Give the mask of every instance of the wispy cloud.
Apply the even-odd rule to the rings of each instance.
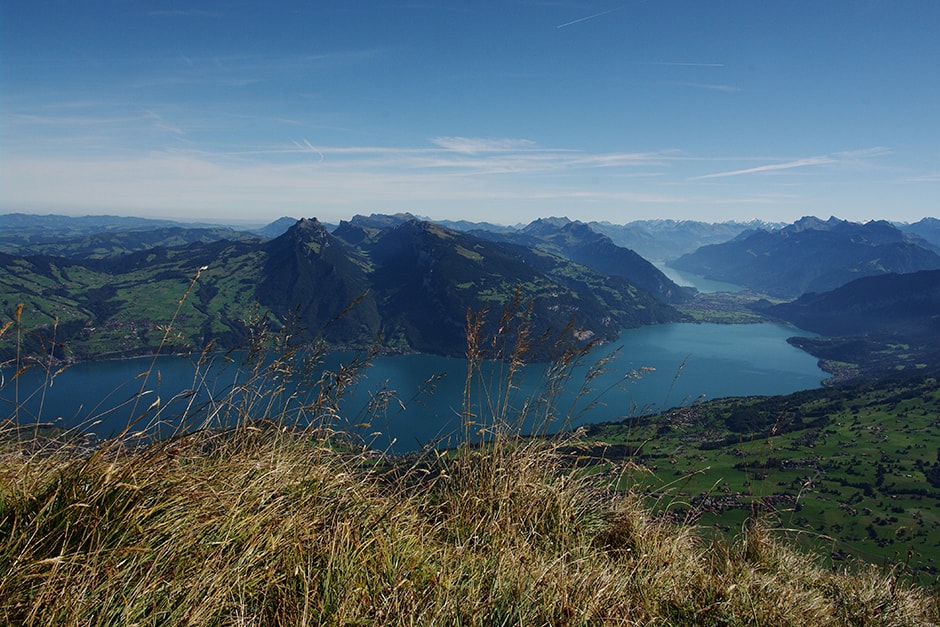
[[[68,116],[14,113],[10,115],[9,120],[25,125],[50,126],[57,126],[74,128],[87,127],[98,127],[120,125],[139,122],[150,118],[148,114],[113,116],[91,115],[72,115]]]
[[[531,139],[439,136],[417,146],[328,146],[303,137],[283,144],[260,145],[242,150],[170,150],[142,152],[136,155],[44,155],[38,154],[3,155],[0,179],[6,207],[67,207],[106,210],[161,210],[182,215],[196,211],[201,215],[250,216],[262,206],[295,213],[309,211],[310,198],[317,198],[318,211],[348,215],[350,211],[406,209],[432,214],[435,208],[451,211],[463,207],[528,207],[534,217],[547,208],[565,210],[564,202],[679,204],[685,197],[676,190],[639,189],[637,182],[624,186],[614,182],[634,172],[655,177],[671,164],[669,153],[597,152],[540,146]],[[585,186],[583,181],[593,176],[595,182]]]
[[[74,101],[68,107],[31,109],[24,104],[0,122],[0,129],[8,140],[0,154],[1,209],[143,211],[194,217],[217,216],[250,218],[268,210],[299,215],[308,213],[314,198],[319,217],[349,216],[352,212],[406,210],[426,214],[490,211],[490,220],[511,214],[514,220],[577,208],[604,207],[614,215],[628,207],[639,213],[644,205],[657,214],[679,215],[703,207],[735,206],[739,208],[794,204],[785,198],[743,185],[705,185],[695,181],[825,166],[851,176],[891,151],[875,147],[801,158],[701,155],[670,149],[648,151],[602,150],[541,143],[532,137],[443,134],[410,143],[333,143],[356,135],[320,123],[319,118],[292,111],[274,126],[260,124],[272,120],[254,114],[172,105],[138,106],[132,102]],[[228,140],[218,132],[255,123],[271,132],[249,139]]]
[[[67,208],[96,211],[160,211],[163,215],[224,216],[228,219],[259,217],[264,208],[276,207],[278,212],[309,215],[312,199],[316,199],[316,216],[349,215],[355,212],[411,209],[429,215],[441,211],[497,211],[494,216],[508,219],[507,209],[511,208],[514,221],[524,209],[534,217],[548,209],[563,210],[566,202],[679,203],[685,198],[676,192],[662,194],[649,190],[591,188],[555,174],[546,178],[531,162],[519,165],[525,176],[502,177],[493,163],[460,162],[461,171],[441,172],[429,167],[403,167],[400,159],[389,159],[387,154],[364,160],[333,160],[326,149],[324,161],[286,162],[228,160],[195,153],[162,153],[122,159],[96,158],[24,158],[1,170],[0,179],[4,187],[4,208]],[[311,152],[301,141],[298,152]]]
[[[762,173],[799,168],[824,165],[835,163],[837,159],[827,156],[815,156],[781,163],[770,164],[749,168],[722,172],[714,173],[693,177],[689,180],[698,180],[728,177]]]
[[[293,142],[296,147],[302,152],[308,152],[316,154],[318,156],[319,162],[323,162],[325,158],[324,154],[318,149],[312,145],[309,141],[305,139],[301,142],[295,141]]]
[[[347,146],[337,147],[318,145],[314,150],[333,166],[375,171],[387,170],[467,178],[500,175],[515,175],[536,176],[549,173],[582,172],[594,170],[606,170],[648,168],[661,168],[670,161],[670,156],[660,152],[625,152],[595,153],[563,148],[543,147],[528,139],[500,139],[457,137],[436,137],[429,139],[431,146],[402,147]],[[305,140],[283,150],[272,149],[276,152],[311,152],[313,147]]]
[[[295,80],[306,75],[333,69],[350,67],[363,64],[384,56],[388,51],[375,48],[356,49],[331,51],[317,54],[290,55],[276,56],[241,54],[198,57],[180,54],[175,57],[157,62],[154,68],[149,71],[141,71],[138,78],[130,84],[135,88],[160,88],[177,85],[196,85],[201,84],[228,87],[243,87],[280,80]]]
[[[834,152],[833,156],[840,159],[851,160],[862,159],[879,156],[890,155],[893,151],[886,147],[878,146],[868,148]]]
[[[569,21],[556,26],[556,29],[561,29],[580,23],[607,15],[623,8],[624,4],[620,6],[584,17]]]
[[[733,93],[742,91],[740,87],[723,84],[705,83],[678,81],[661,82],[662,85],[668,86],[693,88],[724,92],[729,93]]]
[[[872,169],[876,164],[876,158],[894,154],[891,149],[881,146],[875,146],[866,148],[832,152],[827,155],[820,155],[796,159],[779,159],[778,162],[745,168],[713,173],[692,177],[688,180],[699,180],[775,172],[777,171],[824,166],[831,166],[844,172]],[[753,161],[754,157],[746,159]]]
[[[432,143],[447,150],[464,153],[499,152],[525,150],[535,148],[535,142],[525,139],[504,138],[500,139],[478,138],[455,136],[442,136],[431,138]]]

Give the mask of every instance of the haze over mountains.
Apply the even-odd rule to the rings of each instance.
[[[745,231],[756,229],[774,230],[783,227],[785,223],[770,223],[761,221],[709,223],[696,221],[654,220],[642,220],[623,225],[618,225],[607,222],[589,222],[591,228],[610,237],[617,245],[632,249],[648,260],[669,261],[696,250],[701,246],[726,242]]]
[[[929,242],[913,234],[907,234],[884,220],[860,224],[831,218],[827,221],[806,217],[789,226],[773,231],[760,229],[743,232],[729,242],[705,246],[672,262],[673,267],[717,280],[740,285],[780,298],[793,298],[805,293],[832,290],[857,278],[892,273],[903,273],[940,269],[940,257]]]

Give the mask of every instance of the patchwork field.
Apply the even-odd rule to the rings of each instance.
[[[757,514],[770,517],[773,526],[793,535],[793,541],[825,551],[835,563],[855,555],[873,563],[900,563],[921,579],[936,581],[940,559],[940,390],[934,378],[873,384],[860,387],[819,389],[783,397],[722,399],[624,423],[596,425],[588,429],[589,444],[580,454],[580,464],[595,472],[607,472],[623,489],[637,488],[655,499],[657,506],[679,516],[728,533],[740,532],[746,520]],[[643,471],[625,473],[621,470],[627,463],[637,464]]]

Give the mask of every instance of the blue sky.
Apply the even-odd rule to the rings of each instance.
[[[940,3],[935,0],[656,0],[621,2],[565,0],[228,2],[165,0],[1,0],[0,5],[0,212],[145,215],[196,220],[265,222],[287,214],[335,222],[359,213],[408,211],[433,218],[518,223],[549,215],[619,223],[650,218],[791,221],[805,215],[913,221],[940,213]]]

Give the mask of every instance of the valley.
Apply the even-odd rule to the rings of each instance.
[[[940,1],[667,2],[596,0],[257,2],[167,1],[35,2],[0,1],[0,625],[623,627],[904,627],[940,625],[940,85]]]
[[[841,269],[833,260],[825,281],[845,280],[832,291],[797,293],[771,273],[759,281],[715,272],[712,279],[750,281],[750,290],[703,292],[675,283],[647,260],[585,224],[560,218],[539,220],[525,227],[498,229],[466,222],[449,228],[405,214],[358,216],[328,228],[314,219],[282,220],[262,234],[208,226],[191,229],[164,223],[111,232],[97,224],[44,235],[5,233],[0,269],[0,304],[8,324],[0,348],[5,365],[30,356],[59,364],[154,353],[195,355],[207,344],[221,350],[243,347],[250,337],[284,338],[293,345],[400,355],[458,357],[466,351],[466,311],[482,312],[480,336],[492,336],[506,324],[499,314],[507,308],[521,315],[542,344],[528,348],[526,360],[549,363],[558,355],[547,348],[578,350],[619,342],[623,331],[682,323],[727,325],[733,338],[735,326],[787,322],[795,325],[788,343],[813,355],[830,375],[824,386],[775,397],[747,392],[707,401],[676,388],[685,360],[657,394],[674,403],[592,416],[578,423],[582,440],[569,453],[574,472],[591,474],[615,490],[639,491],[667,515],[734,536],[752,516],[765,517],[799,544],[825,553],[832,565],[856,558],[897,564],[921,582],[936,579],[940,548],[934,541],[940,507],[937,374],[940,370],[940,269],[898,273],[899,267],[865,265],[871,276],[857,278],[856,261],[879,253],[859,249],[858,227],[837,221],[804,221],[771,231],[739,230],[726,250],[725,266],[740,265],[738,241],[767,241],[793,231],[764,253],[782,271],[788,245],[803,249],[806,238],[821,237],[831,249],[843,234],[848,244]],[[865,246],[918,246],[910,237],[881,224]],[[448,422],[449,402],[461,394],[459,378],[433,385],[445,397],[434,421]],[[417,419],[415,441],[433,440],[443,427]],[[932,259],[931,243],[910,259]],[[717,256],[723,243],[699,249]]]
[[[619,489],[642,490],[669,514],[732,535],[740,533],[749,517],[767,517],[773,527],[797,543],[825,554],[833,564],[855,557],[876,563],[896,563],[925,583],[937,582],[940,566],[940,388],[934,377],[882,381],[798,392],[787,396],[720,399],[618,423],[589,425],[576,453],[581,470],[609,477]],[[638,464],[645,472],[622,473],[623,464]]]

